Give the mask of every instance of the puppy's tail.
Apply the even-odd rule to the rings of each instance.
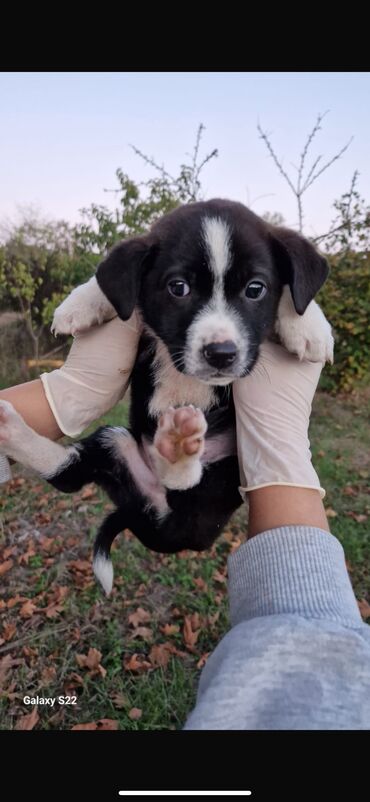
[[[100,528],[94,544],[94,550],[93,569],[96,577],[102,586],[107,596],[111,593],[114,573],[110,555],[111,546],[116,535],[124,529],[126,525],[124,522],[123,512],[120,510],[116,510],[107,517]]]

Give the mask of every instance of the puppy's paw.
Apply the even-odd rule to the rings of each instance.
[[[115,316],[116,312],[101,290],[94,275],[88,282],[75,288],[60,305],[56,308],[51,326],[51,330],[54,335],[61,334],[74,334],[85,331],[95,325],[99,325]]]
[[[304,314],[300,316],[296,313],[289,288],[285,286],[279,306],[275,329],[282,343],[288,351],[296,354],[300,360],[307,360],[315,362],[326,362],[333,363],[334,340],[331,327],[317,303],[313,301],[309,304]]]
[[[158,427],[153,444],[153,454],[159,477],[165,486],[171,489],[186,489],[199,483],[202,473],[202,466],[200,458],[204,450],[205,442],[204,438],[207,428],[207,424],[203,412],[191,405],[175,409],[171,407],[160,417]]]
[[[185,457],[197,456],[199,458],[204,449],[204,435],[207,429],[207,424],[203,412],[199,409],[194,408],[192,405],[175,409],[170,407],[159,419],[159,425],[154,439],[154,443],[160,454],[170,462],[175,463]]]
[[[0,400],[0,452],[11,457],[14,447],[21,443],[28,428],[22,417],[14,408],[12,404],[4,400]]]

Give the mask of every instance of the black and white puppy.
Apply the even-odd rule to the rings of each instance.
[[[117,508],[104,520],[96,539],[94,551],[94,572],[108,594],[114,578],[109,549],[116,535],[127,527],[149,548],[159,552],[176,552],[184,549],[203,550],[209,548],[241,501],[235,442],[235,423],[230,382],[251,372],[257,360],[262,341],[276,334],[289,350],[314,361],[332,360],[333,340],[330,327],[313,298],[329,274],[326,261],[305,238],[288,229],[271,226],[241,204],[225,200],[213,200],[181,206],[158,221],[147,235],[126,240],[115,246],[97,268],[96,278],[79,288],[59,307],[54,323],[56,331],[73,331],[101,321],[112,306],[124,321],[130,317],[135,307],[140,311],[144,327],[131,380],[130,429],[106,426],[67,448],[42,438],[29,429],[10,404],[0,402],[0,450],[37,470],[50,484],[67,493],[79,490],[85,483],[95,482],[105,489]]]

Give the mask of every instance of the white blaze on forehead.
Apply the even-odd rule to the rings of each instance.
[[[205,218],[202,226],[203,236],[209,259],[210,268],[216,278],[220,282],[228,269],[231,261],[230,238],[231,234],[228,224],[220,218],[215,217],[213,218]]]

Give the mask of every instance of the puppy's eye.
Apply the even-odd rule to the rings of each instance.
[[[178,298],[187,296],[190,292],[190,287],[188,283],[184,280],[180,279],[174,279],[169,281],[167,285],[168,290],[170,294]]]
[[[254,280],[250,281],[245,290],[245,296],[251,300],[261,300],[265,295],[267,291],[267,286],[261,281]]]

